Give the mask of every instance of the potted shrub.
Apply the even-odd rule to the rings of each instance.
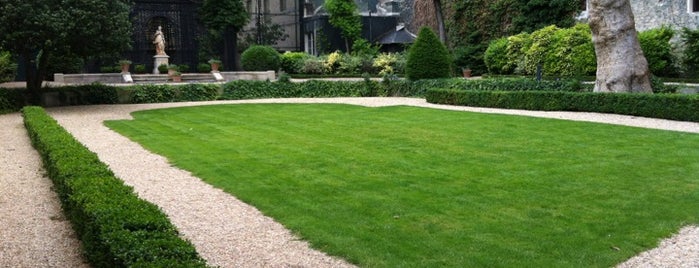
[[[146,72],[146,65],[144,64],[138,64],[134,66],[134,72],[138,74],[145,74]]]
[[[182,80],[182,74],[178,71],[174,71],[171,75],[170,73],[170,78],[171,78],[173,82],[181,82]]]
[[[169,64],[167,68],[168,72],[167,70],[168,75],[172,76],[174,73],[179,71],[178,68],[178,66],[174,64],[170,64],[170,66]]]
[[[121,60],[118,62],[121,67],[121,73],[129,73],[130,66],[132,63],[131,61],[127,60]]]
[[[164,64],[162,64],[158,66],[158,69],[159,73],[164,74],[162,73],[167,73],[168,71],[168,65]]]
[[[205,63],[201,63],[197,65],[197,72],[202,73],[207,73],[211,72],[211,68],[210,64]]]
[[[222,62],[219,60],[215,59],[211,59],[207,62],[211,65],[211,72],[219,72],[219,68],[220,68]]]
[[[470,68],[466,67],[464,68],[462,68],[463,76],[465,78],[470,78],[472,74],[472,70]]]

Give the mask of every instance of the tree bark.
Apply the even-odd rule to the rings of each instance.
[[[446,33],[444,25],[442,8],[441,1],[442,0],[433,0],[435,11],[440,40],[442,43],[446,44],[447,40]]]
[[[594,92],[638,92],[651,93],[652,89],[650,85],[648,64],[642,52],[635,27],[634,19],[629,0],[590,0],[590,17],[589,22],[592,32],[592,38],[595,48],[597,63],[597,75]]]
[[[224,67],[228,68],[228,70],[238,71],[242,70],[242,69],[238,55],[237,46],[237,35],[238,31],[231,27],[227,27],[223,34],[224,43],[223,60]]]

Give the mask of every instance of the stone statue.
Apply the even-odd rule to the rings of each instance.
[[[153,45],[154,43],[155,45],[156,55],[166,55],[165,50],[165,40],[164,35],[162,31],[162,27],[158,25],[158,28],[154,35]]]

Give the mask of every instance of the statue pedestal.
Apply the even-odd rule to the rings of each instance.
[[[159,66],[165,64],[165,65],[169,65],[169,56],[165,55],[155,55],[154,58],[154,65],[153,74],[160,74],[159,70],[158,69]]]

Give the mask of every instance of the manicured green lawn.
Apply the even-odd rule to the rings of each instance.
[[[106,124],[153,151],[166,156],[176,165],[255,206],[322,250],[365,267],[609,267],[655,245],[683,225],[699,223],[699,135],[598,124],[512,116],[493,115],[403,107],[370,108],[346,105],[322,104],[253,104],[181,108],[136,112],[134,121],[113,121]]]

